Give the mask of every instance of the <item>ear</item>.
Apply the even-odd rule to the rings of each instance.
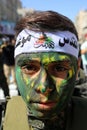
[[[79,71],[81,64],[81,57],[79,57],[77,63],[78,67],[77,65]]]
[[[81,62],[81,57],[79,57],[77,63],[77,69],[76,80],[78,79],[78,75],[80,70]]]

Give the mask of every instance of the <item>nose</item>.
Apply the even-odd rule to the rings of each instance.
[[[37,87],[36,88],[37,92],[47,94],[53,91],[55,87],[54,83],[50,75],[47,71],[48,70],[42,69],[38,78],[40,78],[38,80]]]

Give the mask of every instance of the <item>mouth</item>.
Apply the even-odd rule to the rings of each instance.
[[[32,102],[32,105],[35,109],[40,110],[50,110],[54,108],[56,106],[57,102]]]

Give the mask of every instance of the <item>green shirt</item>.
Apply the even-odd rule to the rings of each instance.
[[[8,102],[6,111],[5,116],[3,127],[4,127],[3,130],[33,130],[31,126],[30,127],[28,123],[27,110],[26,105],[21,97],[22,96],[16,96],[18,97],[14,97]],[[72,105],[71,110],[70,108],[67,114],[66,123],[66,128],[63,130],[87,130],[87,100],[86,98],[74,97],[72,99]]]

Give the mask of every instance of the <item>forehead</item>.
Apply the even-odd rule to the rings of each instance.
[[[24,61],[22,62],[26,61],[30,61],[28,60],[32,61],[31,60],[39,61],[45,63],[46,62],[47,63],[56,61],[60,61],[67,60],[72,61],[72,56],[62,53],[54,52],[43,52],[39,53],[32,53],[28,54],[30,53],[26,54],[22,54],[18,56],[17,55],[16,62],[22,61],[20,62]]]

